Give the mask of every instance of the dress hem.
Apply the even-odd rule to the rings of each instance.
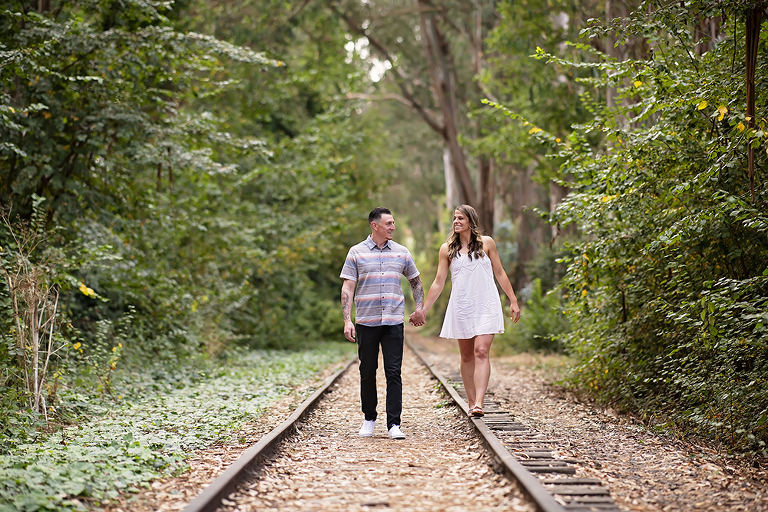
[[[442,335],[442,333],[438,335],[439,338],[446,339],[469,339],[476,336],[488,335],[489,334],[495,335],[498,334],[502,334],[506,331],[503,330],[499,330],[501,331],[490,332],[486,332],[474,334],[470,335],[472,336],[464,337],[446,336]]]

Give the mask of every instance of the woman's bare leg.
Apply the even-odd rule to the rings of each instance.
[[[460,370],[467,398],[468,405],[470,410],[476,405],[475,376],[475,338],[470,339],[461,339],[457,340],[460,348],[461,358]]]
[[[491,369],[489,354],[490,349],[494,336],[492,333],[487,335],[479,335],[474,338],[474,347],[473,356],[474,360],[473,377],[473,390],[474,404],[482,408],[490,377]]]

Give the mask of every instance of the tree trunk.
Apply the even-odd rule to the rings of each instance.
[[[482,154],[477,157],[478,183],[478,201],[480,223],[485,233],[489,236],[493,236],[495,225],[495,190],[497,185],[494,173],[494,161],[492,157]],[[477,5],[477,10],[475,18],[474,35],[472,41],[474,68],[477,77],[475,81],[479,94],[495,100],[483,86],[480,79],[483,67],[483,18],[482,5]],[[479,140],[482,136],[481,116],[477,116],[475,127],[476,132],[475,137]]]
[[[612,36],[608,35],[606,38],[605,47],[607,55],[612,57],[616,56],[616,50],[614,46],[615,42]],[[615,92],[613,88],[607,86],[606,91],[606,104],[608,108],[614,107],[614,96]],[[612,19],[612,0],[606,0],[605,5],[605,9],[606,23],[610,23]]]
[[[456,185],[455,174],[452,163],[451,154],[447,147],[445,147],[443,153],[443,157],[446,191],[446,200],[445,209],[451,211],[459,205],[458,191]]]
[[[554,212],[558,205],[569,192],[568,188],[550,180],[549,185],[550,211]],[[551,229],[551,244],[558,237],[560,230],[559,225],[550,225]]]
[[[478,158],[479,193],[478,202],[478,213],[481,227],[484,233],[489,236],[493,236],[494,228],[495,183],[493,177],[493,159],[481,154]]]
[[[754,121],[755,115],[755,78],[756,62],[760,33],[763,6],[762,2],[749,10],[746,20],[746,112],[748,128],[752,128],[756,125]],[[748,171],[752,203],[755,204],[754,177],[754,149],[750,143],[748,150]]]
[[[463,151],[458,141],[457,107],[451,66],[450,51],[447,40],[436,23],[434,14],[425,12],[420,0],[416,0],[416,4],[419,14],[421,33],[421,40],[423,44],[433,91],[436,96],[443,119],[444,130],[442,135],[449,151],[459,190],[459,201],[476,207],[476,193]]]
[[[695,50],[698,55],[703,55],[714,48],[716,40],[720,33],[720,28],[722,21],[722,17],[718,16],[701,19],[694,27],[694,32]]]
[[[516,172],[516,177],[512,185],[513,188],[511,192],[512,211],[517,229],[517,263],[512,277],[514,289],[521,289],[531,281],[526,269],[526,264],[534,258],[540,243],[546,241],[547,233],[540,218],[535,213],[526,210],[527,207],[540,206],[540,200],[538,186],[532,179],[535,168],[533,164],[525,169],[521,169]]]
[[[31,313],[30,329],[32,345],[32,378],[33,382],[30,391],[32,391],[34,400],[33,403],[33,409],[35,412],[39,412],[39,400],[40,396],[39,387],[39,341],[38,318],[39,313],[38,308],[37,297],[33,297],[33,301]]]

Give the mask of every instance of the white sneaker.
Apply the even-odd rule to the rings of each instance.
[[[404,434],[401,430],[399,425],[394,425],[388,430],[388,435],[390,439],[396,439],[400,440],[405,439],[405,435]]]
[[[359,437],[372,437],[373,431],[377,420],[365,420],[362,425],[359,432]]]

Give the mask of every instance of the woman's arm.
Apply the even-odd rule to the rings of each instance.
[[[423,311],[426,319],[426,314],[439,297],[444,288],[445,283],[450,265],[450,261],[448,258],[448,246],[446,242],[440,247],[439,254],[439,260],[437,272],[434,280],[429,289],[425,302]]]
[[[510,316],[515,324],[520,319],[520,310],[511,284],[505,271],[504,270],[500,260],[495,242],[490,236],[483,236],[483,248],[485,252],[491,260],[493,272],[497,280],[510,301]]]

